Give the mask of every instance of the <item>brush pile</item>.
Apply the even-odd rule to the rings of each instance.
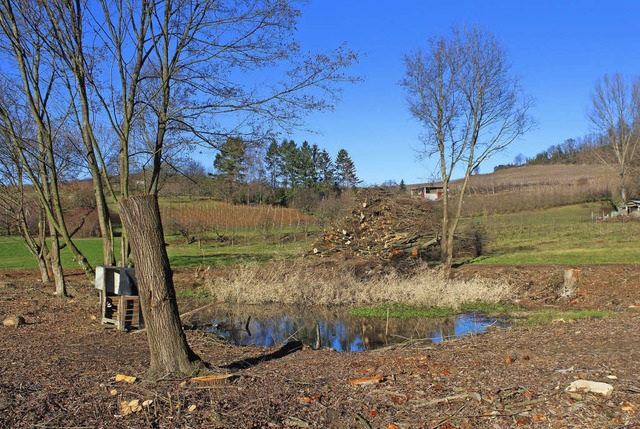
[[[438,234],[440,227],[439,215],[434,212],[430,202],[397,195],[383,188],[362,189],[356,194],[354,206],[346,217],[335,226],[324,229],[323,235],[313,248],[313,254],[320,256],[327,256],[340,252],[346,256],[373,256],[385,259],[407,256],[419,257],[421,253],[438,243]]]

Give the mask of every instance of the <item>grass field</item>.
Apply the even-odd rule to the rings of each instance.
[[[167,251],[172,267],[227,266],[245,262],[263,262],[293,258],[302,255],[312,247],[312,238],[300,232],[288,229],[267,238],[254,232],[237,233],[234,239],[234,244],[226,243],[221,243],[211,238],[185,245],[181,236],[167,236]],[[0,237],[0,269],[37,269],[37,264],[19,237]],[[100,239],[94,238],[76,240],[77,245],[93,266],[102,264],[102,249]],[[78,267],[67,250],[63,249],[62,254],[64,268],[70,268]]]
[[[620,263],[637,263],[640,259],[640,221],[618,220],[595,222],[592,217],[600,214],[603,205],[599,203],[589,203],[514,213],[479,216],[465,221],[480,224],[486,232],[486,239],[484,255],[470,262],[481,264],[565,264],[570,265]],[[307,218],[294,218],[293,212],[250,208],[256,214],[252,219],[239,213],[230,213],[227,218],[243,218],[247,226],[236,228],[226,226],[207,232],[203,230],[195,236],[173,235],[167,236],[167,249],[172,267],[225,266],[246,262],[262,262],[294,258],[308,252],[312,247],[315,229]],[[28,252],[19,237],[0,237],[0,268],[9,269],[36,268],[35,260]],[[93,265],[102,263],[100,239],[77,239],[77,244]],[[205,211],[186,205],[175,211],[182,216],[187,212],[200,215]],[[64,267],[77,267],[67,250],[63,250]],[[268,227],[259,227],[260,220],[265,218],[268,213],[273,221]],[[279,224],[284,212],[287,220]],[[290,214],[292,221],[287,221]]]
[[[260,263],[275,260],[289,259],[301,256],[309,251],[312,247],[313,237],[304,232],[287,228],[266,236],[264,234],[250,231],[235,234],[232,245],[229,241],[222,243],[212,238],[186,245],[183,242],[182,237],[167,237],[168,246],[167,251],[172,267],[219,266],[231,266],[239,263],[256,262]]]
[[[566,206],[543,210],[488,216],[474,219],[487,229],[488,243],[486,255],[476,259],[473,263],[494,264],[582,264],[637,263],[640,259],[640,220],[630,221],[613,220],[604,222],[595,222],[592,217],[600,212],[601,204],[594,203]]]
[[[35,259],[29,252],[20,237],[13,236],[11,237],[0,237],[0,268],[5,269],[37,269],[37,264]],[[75,240],[75,243],[87,258],[94,266],[102,263],[102,247],[101,240],[97,238],[81,239]],[[66,249],[62,249],[61,254],[64,268],[75,268],[79,266],[74,262],[70,252]],[[115,250],[119,253],[119,247]]]

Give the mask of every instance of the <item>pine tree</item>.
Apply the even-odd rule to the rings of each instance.
[[[318,176],[316,186],[320,193],[325,194],[335,187],[335,180],[336,173],[334,164],[328,152],[324,149],[319,152],[316,161],[316,169]]]
[[[268,177],[269,185],[273,188],[275,188],[279,185],[282,178],[283,164],[282,154],[280,149],[280,145],[274,139],[268,147],[267,152],[265,158],[265,165]]]
[[[335,165],[336,169],[336,178],[338,185],[342,188],[346,188],[355,186],[362,181],[357,178],[355,165],[348,153],[345,149],[340,149],[337,154]]]
[[[299,150],[296,144],[293,140],[286,140],[285,138],[280,147],[280,151],[282,159],[282,185],[285,189],[289,188],[293,189],[299,187],[299,180],[298,169],[299,159]]]
[[[306,188],[312,188],[316,180],[315,162],[317,145],[312,146],[306,141],[304,141],[299,150],[298,158],[297,173],[301,187]]]
[[[231,200],[235,193],[238,184],[244,183],[246,175],[246,146],[243,140],[239,138],[229,137],[222,145],[219,152],[215,157],[213,165],[217,172],[216,176],[222,183],[224,187],[224,192],[226,200]]]

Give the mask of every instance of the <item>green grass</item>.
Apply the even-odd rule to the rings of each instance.
[[[432,318],[447,317],[455,315],[457,313],[454,309],[448,308],[420,307],[416,307],[405,305],[382,305],[380,306],[356,308],[349,311],[351,315],[362,317],[385,318]]]
[[[470,262],[481,264],[553,264],[570,265],[624,263],[638,263],[640,259],[640,221],[630,221],[592,222],[591,213],[599,213],[602,203],[590,203],[516,213],[477,217],[467,220],[481,225],[487,231],[486,254]],[[307,252],[313,245],[313,229],[305,231],[305,227],[271,227],[265,230],[253,228],[221,230],[227,240],[221,243],[213,233],[203,236],[201,240],[187,245],[184,238],[179,236],[167,236],[167,250],[171,264],[174,268],[201,266],[226,266],[250,262],[261,262],[295,258]],[[0,269],[30,269],[37,268],[35,260],[29,253],[19,237],[0,237]],[[93,265],[102,264],[102,251],[100,238],[75,240],[78,246]],[[67,249],[62,252],[63,264],[66,268],[77,267]]]
[[[600,211],[601,203],[573,205],[542,210],[474,218],[486,229],[488,236],[488,243],[485,255],[474,260],[473,263],[490,264],[562,264],[573,265],[584,264],[637,263],[640,259],[640,221],[628,221],[592,222],[591,215]]]
[[[29,252],[20,237],[10,237],[0,237],[0,268],[19,269],[26,269],[37,268],[37,264],[33,256]]]
[[[260,233],[251,231],[238,234],[234,237],[234,245],[229,242],[221,243],[211,239],[200,243],[196,242],[186,245],[181,237],[167,237],[167,251],[172,268],[207,266],[227,266],[250,262],[264,262],[275,260],[289,259],[300,256],[312,248],[313,239],[311,235],[306,236],[299,231],[288,229],[268,237]],[[28,251],[20,237],[0,237],[0,269],[37,269],[37,264],[35,259]],[[98,238],[87,238],[74,241],[91,264],[95,266],[103,263],[102,254],[102,241]],[[77,268],[78,264],[74,262],[70,253],[66,248],[61,252],[64,268]],[[116,252],[119,252],[119,242],[116,242]]]
[[[37,269],[37,263],[34,257],[30,254],[21,238],[17,237],[0,237],[0,268],[5,269]],[[95,238],[73,240],[93,266],[102,264],[102,243],[100,239]],[[74,261],[70,251],[65,248],[60,252],[64,268],[76,268],[80,266]],[[119,246],[116,242],[116,252],[119,252]]]
[[[595,310],[560,310],[546,309],[530,312],[526,312],[518,317],[512,317],[511,321],[518,325],[543,325],[559,321],[570,322],[582,319],[592,319],[616,316],[615,312]]]
[[[301,256],[310,250],[314,239],[312,235],[306,236],[299,232],[286,231],[266,237],[262,234],[250,231],[242,234],[236,234],[233,239],[233,244],[229,241],[222,243],[213,239],[209,239],[185,245],[181,237],[167,237],[168,246],[167,251],[171,265],[175,267],[216,266],[230,266],[244,263],[255,262],[261,263],[276,260],[290,259]]]

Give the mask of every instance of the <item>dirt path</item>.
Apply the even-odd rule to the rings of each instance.
[[[555,323],[536,329],[494,330],[485,334],[436,345],[419,342],[387,350],[350,353],[305,349],[281,356],[273,349],[235,347],[200,332],[188,332],[189,342],[201,357],[217,367],[218,371],[237,376],[223,383],[200,385],[172,379],[154,385],[143,381],[148,357],[145,334],[127,334],[104,329],[91,317],[98,315],[94,292],[81,276],[70,277],[76,298],[66,302],[51,297],[52,288],[38,283],[34,273],[0,272],[0,318],[10,314],[23,314],[28,324],[18,328],[0,327],[0,428],[102,427],[107,428],[154,427],[233,428],[330,427],[343,428],[501,428],[524,427],[555,428],[640,428],[640,313],[626,308],[638,299],[639,267],[618,266],[614,267],[584,267],[583,299],[573,305],[621,310],[617,317],[573,323]],[[509,276],[522,290],[522,299],[541,305],[553,305],[553,299],[543,292],[556,283],[555,267],[468,268],[458,271],[459,275]],[[577,378],[605,382],[614,386],[610,397],[594,394],[567,394],[564,389]],[[121,403],[153,401],[141,410],[124,415]],[[133,384],[114,381],[117,373],[139,377]],[[627,279],[626,287],[616,287]]]

